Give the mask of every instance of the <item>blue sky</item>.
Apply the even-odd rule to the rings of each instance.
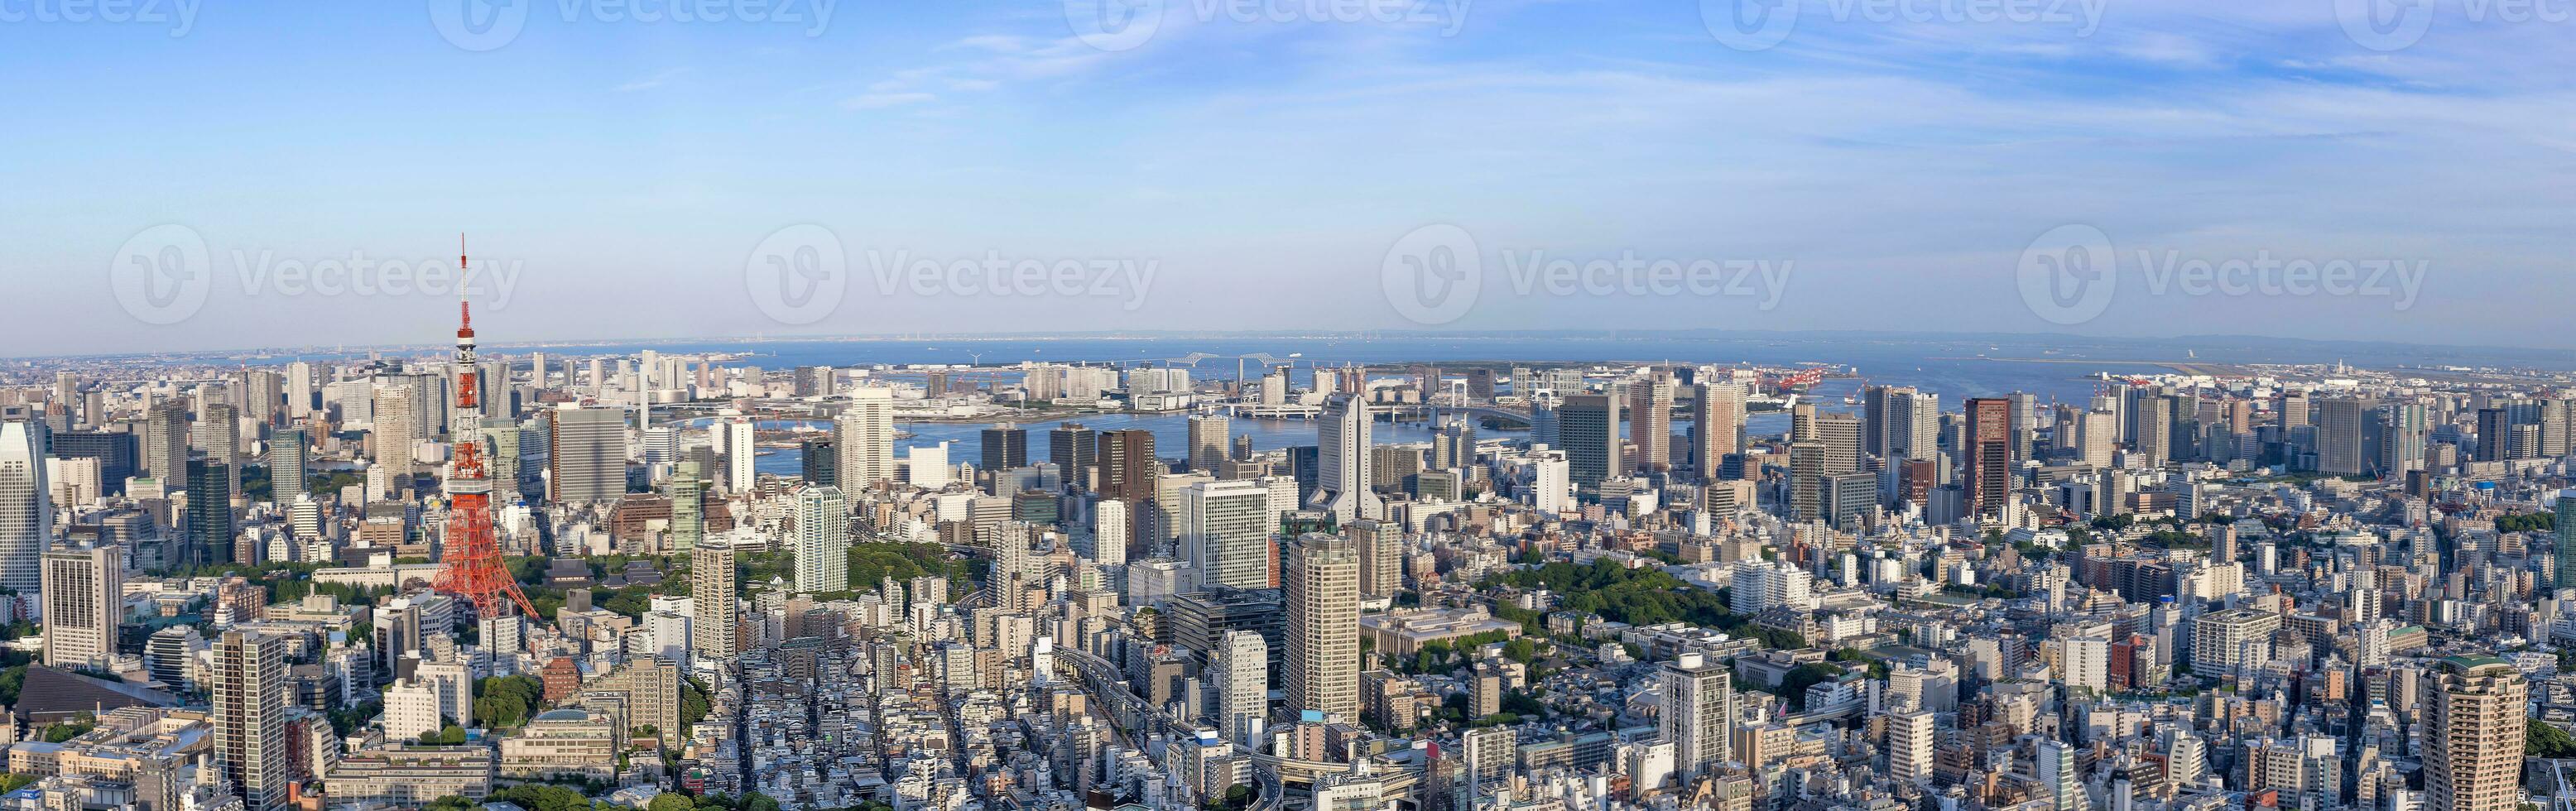
[[[450,263],[458,231],[509,289],[477,288],[487,336],[525,339],[1121,329],[1718,328],[2057,331],[2110,336],[2230,333],[2576,348],[2559,323],[2576,285],[2569,216],[2576,193],[2576,22],[2504,19],[2493,6],[2434,5],[2421,35],[2349,36],[2337,12],[2365,0],[2099,2],[2013,4],[2074,19],[1953,20],[1969,0],[1907,0],[1893,20],[1862,0],[1807,1],[1777,46],[1744,50],[1717,34],[1732,3],[1494,0],[1394,8],[1420,20],[1342,20],[1327,0],[1167,0],[1141,40],[1094,47],[1057,2],[832,3],[769,4],[799,21],[637,22],[598,0],[532,2],[517,33],[461,47],[431,21],[439,3],[239,4],[197,8],[182,29],[176,0],[154,0],[163,21],[46,21],[0,1],[0,99],[12,113],[0,153],[0,256],[27,306],[0,328],[7,355],[432,340],[452,318],[451,293],[339,294],[283,289],[269,268],[344,258]],[[2101,231],[2118,262],[2117,295],[2098,316],[2052,322],[2024,298],[2019,274],[2035,238],[2067,224]],[[1513,269],[1624,258],[1782,270],[1779,286],[1747,295],[1626,287],[1553,293]],[[1445,224],[1471,236],[1483,286],[1473,306],[1424,321],[1384,291],[1408,233]],[[2264,257],[2350,262],[2362,268],[2352,291],[2230,294],[2158,284],[2157,267]],[[203,303],[138,315],[118,294],[114,267],[176,234],[202,243]],[[812,225],[838,245],[838,305],[781,313],[759,300],[768,252],[811,243]],[[896,258],[1068,267],[1073,283],[998,296],[976,276],[914,289]],[[1239,21],[1241,7],[1285,20]]]

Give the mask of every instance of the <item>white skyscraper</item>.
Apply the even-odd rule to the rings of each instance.
[[[944,441],[931,446],[916,446],[910,450],[907,462],[907,474],[909,483],[914,487],[930,490],[938,490],[947,486],[953,479],[950,464],[949,443]]]
[[[1090,536],[1092,548],[1089,557],[1096,563],[1110,567],[1124,565],[1127,558],[1127,541],[1130,535],[1128,506],[1124,501],[1102,500],[1094,503]]]
[[[795,584],[798,591],[808,593],[844,592],[850,589],[847,558],[849,545],[848,507],[841,490],[830,486],[809,486],[799,492],[796,499],[795,560]]]
[[[2062,658],[2066,672],[2060,679],[2069,689],[2087,689],[2098,695],[2108,693],[2109,687],[2110,641],[2102,638],[2079,638],[2065,640]]]
[[[52,549],[43,555],[43,595],[46,664],[61,667],[85,667],[100,662],[116,654],[118,628],[123,617],[124,551],[114,544],[89,547]]]
[[[28,595],[40,593],[43,580],[41,558],[52,543],[55,518],[45,462],[49,455],[47,428],[40,422],[14,420],[0,424],[0,585]]]
[[[728,473],[726,486],[735,493],[748,492],[755,480],[755,465],[757,454],[754,423],[746,418],[735,418],[724,423],[726,451],[728,455]]]
[[[1356,395],[1336,396],[1326,407],[1318,421],[1318,469],[1317,486],[1310,506],[1331,512],[1339,523],[1383,518],[1383,502],[1371,489],[1372,418],[1365,401]]]
[[[1530,501],[1533,508],[1543,513],[1559,513],[1574,507],[1574,495],[1569,463],[1565,453],[1556,449],[1531,453],[1532,483],[1530,493]]]
[[[880,387],[863,387],[852,390],[852,400],[843,410],[836,424],[839,485],[853,491],[866,489],[878,482],[892,480],[894,473],[892,399],[891,390]]]
[[[1889,716],[1887,751],[1890,777],[1898,781],[1928,786],[1932,781],[1936,739],[1935,714],[1918,709]]]
[[[2040,741],[2036,759],[2036,775],[2042,799],[2053,799],[2057,811],[2086,811],[2089,804],[2078,768],[2073,745],[2059,740],[2047,739]]]
[[[307,418],[312,413],[316,383],[312,363],[300,360],[289,363],[286,368],[286,377],[283,383],[286,414],[293,419]]]
[[[1225,632],[1214,653],[1222,675],[1218,682],[1218,711],[1216,721],[1226,740],[1240,745],[1247,744],[1260,734],[1267,712],[1268,681],[1267,677],[1269,653],[1264,639],[1255,631],[1231,630]]]
[[[1200,482],[1182,490],[1180,502],[1180,538],[1184,557],[1198,573],[1201,583],[1248,589],[1266,588],[1270,585],[1271,537],[1280,522],[1277,515],[1269,513],[1270,488],[1251,480]]]

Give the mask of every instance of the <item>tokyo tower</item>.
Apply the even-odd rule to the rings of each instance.
[[[479,618],[501,617],[506,611],[505,596],[532,619],[538,614],[507,568],[495,534],[490,499],[491,488],[478,435],[481,425],[479,376],[469,304],[460,301],[461,326],[456,335],[457,352],[454,369],[457,440],[452,468],[444,486],[451,501],[440,570],[433,585],[437,591],[461,595],[472,602]],[[470,276],[460,236],[460,268]]]

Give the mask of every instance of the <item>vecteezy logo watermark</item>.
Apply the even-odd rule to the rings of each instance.
[[[1703,24],[1714,38],[1728,47],[1747,52],[1768,50],[1785,42],[1796,29],[1807,5],[1818,5],[1836,23],[1985,25],[2000,24],[2061,27],[2071,29],[2073,37],[2086,38],[2099,29],[2108,0],[1699,0]]]
[[[195,314],[204,304],[210,287],[212,274],[207,245],[201,234],[185,225],[164,224],[141,231],[125,242],[111,262],[109,276],[112,293],[123,308],[137,320],[154,325],[175,324]]]
[[[1483,286],[1482,255],[1476,241],[1470,233],[1457,225],[1441,224],[1421,227],[1405,235],[1389,249],[1382,261],[1381,286],[1387,300],[1405,318],[1424,325],[1443,325],[1464,316],[1478,300]]]
[[[828,26],[838,0],[552,0],[561,21],[567,24],[587,21],[611,24],[712,24],[735,23],[797,27],[808,38],[819,36]],[[522,32],[536,0],[426,0],[431,21],[442,37],[457,47],[469,51],[489,51],[508,45]]]
[[[1165,11],[1164,0],[1065,0],[1064,7],[1068,23],[1078,40],[1098,50],[1113,52],[1132,50],[1150,41],[1160,28]]]
[[[849,276],[845,248],[835,233],[820,225],[802,224],[779,229],[761,242],[751,253],[745,264],[744,277],[752,302],[769,318],[785,325],[805,325],[818,322],[834,313],[846,295]]]
[[[284,256],[266,248],[254,252],[236,248],[228,251],[231,273],[242,296],[373,296],[475,297],[494,309],[506,309],[521,278],[523,260],[477,260],[461,268],[453,258],[440,257],[416,260],[371,258],[362,250],[316,258]],[[219,274],[203,234],[185,225],[167,224],[143,230],[127,241],[111,261],[109,277],[111,291],[123,310],[141,322],[156,325],[176,324],[202,310]]]
[[[2438,14],[2437,0],[2333,0],[2337,20],[2347,37],[2359,46],[2373,51],[2386,52],[2401,50],[2420,42],[2430,31]],[[2514,25],[2533,23],[2565,24],[2576,17],[2576,0],[2464,0],[2458,4],[2462,21],[2479,25],[2495,23]]]
[[[1242,24],[1336,23],[1416,26],[1435,29],[1442,38],[1456,36],[1463,27],[1471,0],[1184,0],[1198,23],[1228,22]],[[1149,42],[1161,29],[1167,9],[1167,0],[1063,0],[1067,21],[1077,39],[1097,49],[1111,52],[1131,50]]]
[[[1137,311],[1144,303],[1159,270],[1159,259],[1049,259],[1005,257],[996,251],[986,251],[981,258],[944,259],[914,256],[908,249],[891,252],[869,250],[866,255],[873,281],[884,296],[906,291],[916,296],[1103,298],[1117,300],[1125,311]]]
[[[203,0],[0,0],[0,24],[38,23],[55,24],[168,25],[171,38],[185,37],[192,29]]]
[[[2094,226],[2071,224],[2057,227],[2035,239],[2022,254],[2017,275],[2023,299],[2034,313],[2055,324],[2066,325],[2088,322],[2108,310],[2117,293],[2116,258],[2109,236]]]
[[[987,251],[981,257],[948,259],[917,256],[909,250],[871,250],[864,252],[868,276],[880,296],[1027,298],[1098,298],[1115,300],[1130,313],[1141,308],[1159,272],[1159,259],[1050,259],[1006,257],[997,251]],[[750,254],[743,271],[747,290],[755,306],[772,321],[791,326],[815,324],[835,314],[850,291],[853,274],[845,246],[834,232],[820,225],[802,224],[781,229],[762,241]]]
[[[1545,249],[1502,251],[1500,267],[1514,295],[1665,297],[1687,295],[1754,300],[1762,312],[1777,308],[1794,273],[1794,260],[1755,259],[1649,258],[1625,250],[1615,258],[1552,258]],[[1456,225],[1435,224],[1410,231],[1390,247],[1381,264],[1381,289],[1391,306],[1406,319],[1429,327],[1462,319],[1480,301],[1485,285],[1485,263],[1479,243],[1469,231]]]
[[[2114,301],[2125,277],[2134,276],[2143,283],[2143,293],[2152,297],[2179,296],[2387,298],[2395,312],[2410,311],[2419,298],[2430,269],[2430,260],[2395,258],[2342,258],[2282,257],[2265,248],[2247,256],[2194,256],[2178,248],[2135,250],[2131,267],[2123,268],[2109,236],[2097,227],[2077,224],[2056,227],[2033,241],[2020,256],[2017,278],[2026,305],[2042,319],[2061,325],[2084,324],[2106,313]]]
[[[531,0],[428,0],[428,10],[433,25],[444,38],[456,47],[469,51],[487,51],[499,48],[514,40],[525,26]]]

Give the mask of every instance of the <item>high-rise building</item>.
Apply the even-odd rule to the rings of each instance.
[[[154,403],[148,408],[144,432],[144,468],[167,492],[184,488],[190,428],[186,405],[182,400],[171,399]]]
[[[1574,507],[1574,488],[1571,478],[1569,461],[1564,451],[1551,449],[1530,454],[1528,458],[1532,474],[1528,501],[1533,509],[1549,514],[1559,513]]]
[[[1383,518],[1383,502],[1372,489],[1373,418],[1364,399],[1358,395],[1337,395],[1328,404],[1318,420],[1318,485],[1309,506],[1332,513],[1338,523]]]
[[[231,404],[219,403],[206,406],[198,426],[204,451],[209,459],[225,466],[227,473],[226,491],[236,497],[244,495],[240,485],[241,466],[240,415]]]
[[[1195,471],[1218,472],[1227,457],[1231,434],[1229,417],[1218,414],[1197,414],[1189,417],[1187,422],[1188,454],[1190,468]]]
[[[2080,772],[2074,745],[2058,739],[2046,739],[2039,742],[2036,758],[2035,775],[2041,797],[2053,804],[2055,811],[2088,811],[2089,799],[2085,792],[2083,776]]]
[[[1477,452],[1477,431],[1473,424],[1464,419],[1454,419],[1439,428],[1432,438],[1432,458],[1430,470],[1447,470],[1467,467],[1474,464]]]
[[[1096,435],[1093,430],[1078,423],[1063,423],[1049,431],[1050,461],[1057,466],[1069,490],[1090,491],[1094,486],[1091,470],[1095,467]]]
[[[755,424],[747,418],[734,418],[724,422],[727,475],[725,484],[728,490],[737,493],[749,492],[756,479],[756,465],[758,453]]]
[[[1601,482],[1626,471],[1621,450],[1621,404],[1608,394],[1576,394],[1565,397],[1557,410],[1557,431],[1569,464],[1569,476],[1580,493],[1598,493]]]
[[[1711,662],[1701,653],[1687,651],[1665,665],[1661,673],[1663,706],[1660,712],[1662,742],[1674,745],[1676,771],[1687,780],[1703,776],[1732,759],[1732,740],[1734,729],[1734,699],[1731,674],[1724,664]]]
[[[942,441],[931,445],[911,447],[905,462],[906,481],[913,487],[934,491],[944,489],[954,480],[950,462],[949,442]]]
[[[1348,525],[1345,530],[1358,546],[1360,555],[1360,591],[1366,597],[1393,597],[1403,587],[1404,539],[1401,527],[1377,521],[1364,520]]]
[[[1931,785],[1936,741],[1936,714],[1920,709],[1889,715],[1887,751],[1890,777],[1900,782],[1926,786]]]
[[[981,470],[988,472],[1001,472],[1027,466],[1030,462],[1028,455],[1026,430],[1009,423],[981,430]]]
[[[1180,538],[1184,559],[1193,565],[1203,585],[1250,589],[1271,588],[1272,533],[1280,518],[1270,513],[1268,488],[1250,479],[1195,483],[1182,490],[1178,511]]]
[[[2382,406],[2380,458],[2377,470],[2384,476],[2403,477],[2406,473],[2425,470],[2430,426],[2426,408],[2423,404],[2414,402],[2394,402]]]
[[[691,552],[691,594],[693,615],[690,630],[692,646],[697,657],[717,661],[730,661],[737,653],[738,605],[736,591],[736,564],[734,550],[726,544],[701,544]]]
[[[234,541],[234,515],[230,505],[229,476],[225,466],[202,459],[188,459],[185,465],[187,490],[185,514],[186,548],[191,550],[185,561],[195,564],[236,562],[237,558]]]
[[[374,392],[369,436],[374,460],[377,464],[391,467],[402,473],[410,473],[414,468],[414,446],[420,438],[417,429],[417,419],[412,412],[414,398],[412,384],[391,384],[377,387]]]
[[[798,397],[829,397],[835,394],[835,373],[833,367],[825,366],[799,366],[794,371],[794,395]]]
[[[2282,622],[2279,614],[2262,610],[2239,608],[2206,613],[2192,622],[2193,635],[2191,665],[2196,673],[2214,676],[2231,672],[2242,665],[2257,662],[2257,652],[2269,645],[2272,634],[2280,629]]]
[[[292,770],[286,733],[288,647],[284,637],[236,630],[226,632],[214,647],[216,664],[212,671],[213,691],[214,761],[223,774],[245,798],[247,808],[260,811],[287,807]]]
[[[313,366],[310,362],[299,360],[287,364],[282,386],[286,418],[303,420],[313,413],[316,381]]]
[[[1868,429],[1863,438],[1863,452],[1869,455],[1885,457],[1891,456],[1887,439],[1891,422],[1888,417],[1892,399],[1900,394],[1902,387],[1873,385],[1864,387],[1862,395],[1862,412],[1864,423]]]
[[[670,548],[676,552],[685,553],[693,549],[705,537],[705,504],[709,485],[702,476],[699,464],[696,460],[684,460],[678,464],[667,486],[667,495],[670,501]]]
[[[1154,523],[1161,508],[1159,501],[1160,465],[1156,458],[1154,434],[1141,428],[1098,433],[1095,459],[1098,467],[1097,484],[1101,498],[1126,502],[1129,521],[1131,551],[1150,548],[1150,542],[1159,538],[1162,529]]]
[[[1863,426],[1865,430],[1880,437],[1885,451],[1884,456],[1890,460],[1933,461],[1939,456],[1940,405],[1938,394],[1902,388],[1888,395],[1886,423]]]
[[[2504,660],[2482,657],[2456,657],[2441,660],[2437,684],[2425,702],[2423,767],[2426,789],[2426,807],[2432,811],[2511,811],[2521,802],[2521,777],[2527,721],[2527,689],[2523,674]]]
[[[0,424],[0,585],[24,594],[35,594],[42,588],[41,558],[53,542],[55,519],[51,485],[46,472],[49,436],[45,423],[32,419],[12,419]]]
[[[1966,401],[1966,419],[1961,452],[1963,462],[1967,515],[2009,523],[2012,519],[2009,510],[2013,487],[2012,435],[2010,425],[2010,401],[2002,398],[1977,398]]]
[[[2324,400],[2319,404],[2317,433],[2318,471],[2329,475],[2354,476],[2366,474],[2370,469],[2370,461],[2364,452],[2364,414],[2368,409],[2362,400],[2349,397],[2338,397]]]
[[[1291,545],[1283,567],[1283,596],[1287,611],[1285,686],[1289,710],[1319,712],[1329,717],[1357,720],[1359,705],[1359,551],[1351,539],[1321,534],[1307,534]]]
[[[2475,461],[2501,461],[2509,458],[2513,423],[2508,409],[2492,407],[2478,410],[2476,419],[2477,439],[2474,455]]]
[[[1127,544],[1131,537],[1128,504],[1114,500],[1103,500],[1093,504],[1091,531],[1088,536],[1091,547],[1084,556],[1096,563],[1114,570],[1127,562]]]
[[[2576,488],[2559,492],[2555,506],[2555,546],[2554,589],[2576,589]]]
[[[2092,409],[2081,414],[2078,444],[2078,456],[2085,465],[2096,468],[2108,468],[2112,465],[2117,444],[2120,420],[2115,412],[2105,409]]]
[[[829,436],[803,440],[800,446],[801,461],[800,466],[800,482],[807,485],[837,485],[837,442]]]
[[[278,430],[272,435],[267,457],[271,484],[270,501],[277,504],[292,504],[298,496],[307,493],[307,459],[309,438],[306,429],[299,425]]]
[[[1213,658],[1220,675],[1217,680],[1218,706],[1215,721],[1225,739],[1238,745],[1248,745],[1259,735],[1268,716],[1268,676],[1269,654],[1266,642],[1260,633],[1249,630],[1227,630],[1217,644]]]
[[[795,584],[798,591],[808,593],[834,593],[849,591],[848,554],[850,542],[848,505],[842,491],[830,486],[809,486],[797,493],[795,519]]]
[[[48,431],[49,452],[56,459],[97,459],[102,494],[122,494],[128,477],[151,475],[143,464],[141,438],[137,433],[114,431],[76,431],[58,432]]]
[[[550,501],[563,504],[611,501],[625,494],[627,457],[625,411],[606,408],[561,408],[551,412],[548,457],[552,492]]]
[[[844,407],[835,423],[838,458],[836,486],[844,492],[859,492],[894,479],[894,428],[891,390],[880,387],[861,387],[851,391],[851,401]]]
[[[124,551],[114,544],[58,548],[44,552],[42,592],[46,663],[58,667],[84,667],[103,663],[117,653],[118,628],[123,618]]]
[[[1630,388],[1630,402],[1632,439],[1637,447],[1637,457],[1632,467],[1640,473],[1669,470],[1672,466],[1670,451],[1673,439],[1670,420],[1675,401],[1675,381],[1668,370],[1656,369],[1646,382]]]

